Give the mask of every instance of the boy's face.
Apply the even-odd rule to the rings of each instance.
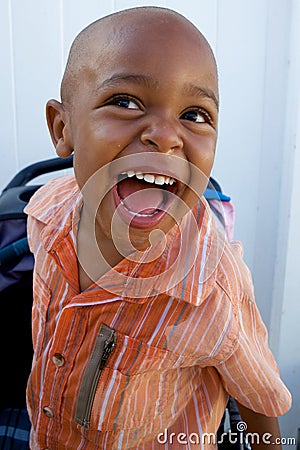
[[[153,21],[104,30],[100,37],[92,42],[89,47],[90,62],[80,69],[72,104],[68,112],[70,134],[74,151],[74,168],[77,181],[81,189],[92,180],[93,192],[98,191],[99,199],[96,220],[99,235],[112,240],[111,222],[117,218],[119,240],[122,240],[122,229],[128,228],[133,247],[140,249],[147,247],[149,233],[154,229],[169,230],[180,217],[182,203],[192,207],[203,193],[213,165],[217,135],[218,97],[217,77],[214,59],[202,37],[191,26],[177,18],[172,18],[164,22]],[[85,206],[92,213],[94,207],[86,199]],[[191,184],[197,188],[198,196],[189,188]],[[103,46],[103,38],[108,35]],[[98,172],[99,176],[91,177]]]

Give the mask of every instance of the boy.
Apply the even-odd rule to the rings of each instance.
[[[72,175],[52,181],[36,193],[27,209],[29,242],[36,259],[34,287],[33,325],[34,359],[27,392],[28,408],[32,424],[31,449],[151,449],[216,448],[211,437],[205,440],[205,433],[216,433],[229,395],[238,401],[243,418],[254,431],[280,436],[276,417],[290,408],[290,394],[280,379],[276,365],[267,344],[267,335],[254,301],[250,276],[242,260],[239,246],[224,242],[202,197],[213,164],[217,135],[218,105],[218,86],[215,60],[207,41],[193,25],[179,14],[164,8],[144,7],[119,12],[93,23],[79,34],[72,46],[61,86],[61,103],[52,99],[47,105],[47,123],[58,155],[65,158],[74,152],[75,180]],[[256,448],[267,448],[262,441]]]

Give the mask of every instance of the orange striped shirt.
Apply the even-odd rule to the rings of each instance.
[[[112,450],[123,449],[150,450],[215,448],[214,444],[204,439],[205,433],[216,433],[226,405],[229,394],[247,407],[266,415],[277,416],[287,412],[291,403],[290,394],[280,378],[277,367],[268,345],[267,332],[255,303],[250,273],[242,259],[241,244],[225,242],[218,230],[204,199],[183,218],[182,233],[188,236],[192,219],[196,219],[198,227],[193,246],[198,251],[191,257],[191,246],[181,241],[182,251],[178,270],[183,270],[178,282],[174,281],[174,270],[170,270],[181,239],[175,226],[167,235],[165,248],[158,261],[145,263],[123,260],[112,270],[103,275],[99,281],[80,293],[76,252],[76,230],[82,198],[73,176],[68,175],[48,183],[35,194],[27,207],[29,245],[35,256],[33,322],[34,359],[27,389],[28,408],[32,424],[31,449],[103,449]],[[131,277],[138,283],[127,282]],[[143,295],[137,296],[142,286]]]

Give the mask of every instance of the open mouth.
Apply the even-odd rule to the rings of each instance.
[[[124,221],[137,228],[151,228],[158,224],[167,212],[169,207],[178,191],[178,183],[176,179],[168,175],[157,174],[135,170],[130,170],[121,173],[118,177],[118,181],[113,190],[114,199],[119,214]]]

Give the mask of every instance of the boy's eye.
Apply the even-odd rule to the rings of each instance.
[[[181,118],[184,120],[193,121],[191,122],[200,123],[211,123],[211,119],[208,113],[202,110],[190,110],[182,114]]]
[[[139,109],[139,107],[136,101],[133,99],[129,97],[123,96],[119,96],[121,97],[114,97],[111,101],[110,103],[114,105],[118,106],[122,108],[133,109]]]

